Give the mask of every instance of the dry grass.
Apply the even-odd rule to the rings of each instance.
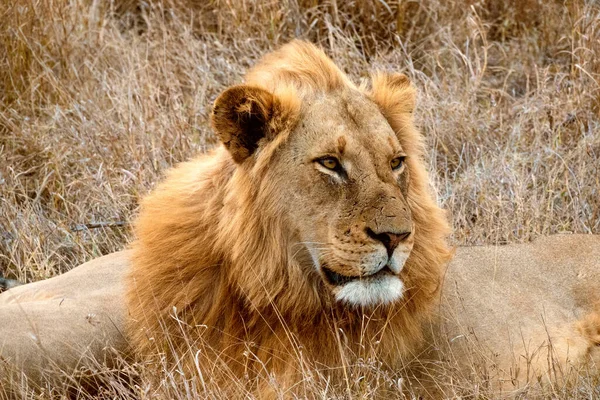
[[[239,81],[245,70],[267,51],[296,36],[320,43],[342,68],[358,81],[373,67],[406,72],[417,85],[420,92],[417,120],[431,147],[430,162],[442,204],[452,213],[456,244],[502,243],[528,240],[536,236],[558,232],[600,233],[600,7],[592,1],[492,1],[427,0],[420,2],[286,0],[282,1],[184,0],[145,2],[133,0],[4,0],[0,6],[0,274],[26,282],[51,277],[99,255],[123,248],[130,238],[128,224],[136,214],[138,201],[170,166],[215,144],[207,122],[211,103],[223,88]],[[166,376],[165,398],[207,397],[207,393],[187,386],[173,376]],[[587,383],[554,395],[587,399],[593,384]],[[315,398],[331,396],[318,376],[310,382]],[[369,397],[370,389],[368,383],[350,389],[355,396]],[[398,384],[397,378],[376,376],[373,381],[385,386]],[[106,397],[122,394],[122,384],[115,384]],[[139,397],[151,396],[143,383],[136,391]],[[465,395],[487,397],[474,389]]]

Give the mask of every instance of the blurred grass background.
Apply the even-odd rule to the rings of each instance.
[[[139,200],[169,167],[217,144],[207,122],[212,102],[226,86],[240,82],[245,71],[267,52],[296,37],[317,42],[355,81],[367,77],[368,70],[381,69],[405,72],[420,90],[416,120],[429,145],[429,162],[441,204],[448,210],[454,226],[453,242],[457,245],[518,242],[557,232],[600,233],[600,7],[596,1],[490,0],[371,0],[206,0],[4,0],[0,5],[0,274],[26,282],[51,277],[90,259],[123,248],[131,238],[129,224],[135,217]]]

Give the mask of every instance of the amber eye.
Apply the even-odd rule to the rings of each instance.
[[[331,170],[336,170],[340,167],[339,161],[335,158],[331,157],[327,157],[317,160],[323,167],[324,167]]]
[[[393,159],[392,159],[390,163],[391,168],[394,170],[400,169],[402,166],[404,162],[404,157],[397,157]]]

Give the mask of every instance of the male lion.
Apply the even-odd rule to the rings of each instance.
[[[355,86],[320,50],[305,42],[294,42],[267,56],[248,73],[245,84],[229,88],[216,99],[212,116],[213,127],[224,146],[196,160],[178,166],[143,203],[137,226],[127,298],[130,316],[127,330],[132,344],[140,355],[164,354],[187,371],[196,371],[198,365],[211,365],[202,376],[249,376],[252,381],[264,372],[272,372],[285,387],[299,382],[306,367],[339,369],[350,355],[376,358],[386,365],[395,366],[422,340],[422,325],[436,297],[442,268],[452,254],[445,240],[450,228],[429,190],[421,137],[411,123],[415,92],[405,75],[381,73],[373,75],[370,88]],[[213,367],[216,357],[227,365]],[[193,349],[202,348],[199,362]],[[340,351],[341,335],[346,349]]]
[[[579,367],[596,361],[599,330],[600,240],[598,236],[558,236],[521,246],[461,248],[448,269],[444,268],[453,253],[446,242],[449,227],[428,186],[422,139],[412,124],[415,91],[404,74],[375,73],[369,83],[357,87],[315,46],[296,40],[267,56],[248,73],[244,84],[229,88],[215,101],[212,124],[224,146],[172,170],[164,182],[142,202],[133,249],[100,258],[53,279],[11,289],[0,296],[0,320],[11,322],[0,326],[0,352],[6,360],[23,368],[32,379],[39,381],[41,370],[57,366],[64,371],[84,361],[78,355],[84,351],[108,363],[115,361],[107,344],[119,351],[207,384],[216,383],[226,393],[240,396],[248,390],[261,395],[302,393],[303,383],[318,373],[338,388],[361,378],[350,375],[352,366],[376,359],[380,369],[394,373],[416,358],[417,366],[408,374],[437,387],[447,364],[472,380],[482,375],[470,375],[477,367],[497,383],[510,378],[509,388],[530,384],[558,367]],[[526,373],[512,368],[532,352]],[[241,376],[248,386],[239,388],[227,383]],[[539,348],[557,359],[549,363]],[[507,386],[490,383],[502,391]]]

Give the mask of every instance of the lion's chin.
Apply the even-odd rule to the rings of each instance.
[[[371,307],[379,305],[389,304],[402,298],[404,290],[404,285],[401,279],[397,275],[384,274],[366,279],[359,279],[353,280],[335,288],[334,292],[336,300],[350,305]]]

